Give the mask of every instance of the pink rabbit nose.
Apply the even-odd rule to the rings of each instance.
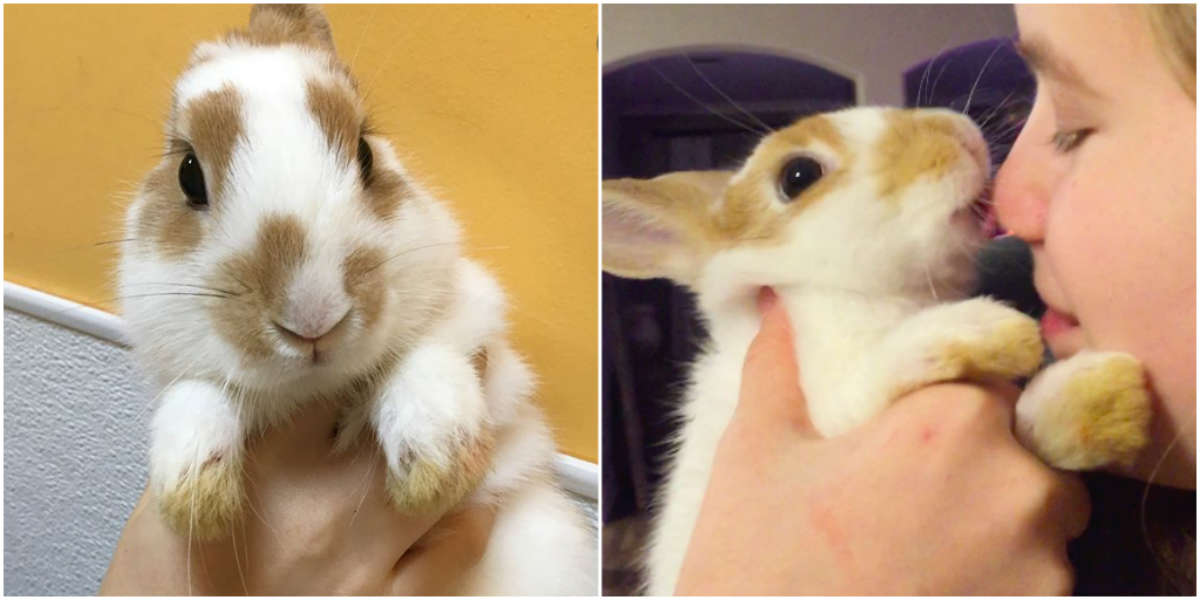
[[[347,321],[350,313],[348,308],[340,314],[336,313],[328,313],[328,317],[321,319],[307,319],[302,322],[294,322],[284,319],[273,321],[274,325],[284,338],[290,341],[306,344],[312,344],[329,337]]]

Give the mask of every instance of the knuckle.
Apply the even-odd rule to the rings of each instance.
[[[942,393],[948,397],[943,405],[948,421],[955,426],[974,430],[993,422],[1001,410],[1000,404],[985,391],[973,385],[963,384],[953,384],[939,387],[943,388]]]
[[[1027,473],[1025,477],[1026,485],[1022,487],[1022,491],[1016,504],[1019,508],[1021,516],[1028,520],[1038,520],[1043,516],[1052,511],[1055,503],[1056,493],[1056,484],[1048,474],[1039,469],[1026,469]]]

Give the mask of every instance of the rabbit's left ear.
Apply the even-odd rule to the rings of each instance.
[[[320,8],[310,5],[261,4],[253,6],[250,17],[249,34],[256,42],[267,44],[296,43],[324,49],[332,53],[335,51],[330,24]]]
[[[692,285],[702,265],[714,249],[710,233],[712,209],[718,201],[732,174],[724,171],[686,171],[666,174],[649,180],[623,179],[607,180],[602,183],[602,261],[604,270],[620,276],[634,278],[668,278],[684,285]]]

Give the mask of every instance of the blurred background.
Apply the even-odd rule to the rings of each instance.
[[[672,171],[694,169],[736,169],[767,129],[785,126],[805,115],[854,105],[941,106],[968,113],[986,133],[995,166],[1003,161],[1031,106],[1035,83],[1010,44],[1017,32],[1011,5],[950,5],[646,6],[612,5],[603,7],[602,90],[602,174],[605,179],[623,177],[648,178]],[[637,569],[677,423],[674,417],[690,361],[706,337],[689,292],[665,280],[633,280],[603,275],[602,451],[603,457],[604,586],[606,594],[637,594],[639,581]],[[1031,286],[1029,249],[1019,240],[1009,237],[995,240],[980,254],[981,284],[978,292],[1005,299],[1035,317],[1044,310]]]

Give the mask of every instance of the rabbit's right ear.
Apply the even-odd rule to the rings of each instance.
[[[323,49],[334,52],[334,46],[330,24],[319,7],[309,5],[269,4],[257,4],[252,7],[248,32],[250,37],[261,43],[269,44],[296,43]]]
[[[633,278],[668,278],[683,284],[693,283],[702,265],[712,253],[714,240],[711,230],[711,216],[733,173],[722,171],[692,171],[666,174],[650,180],[622,179],[604,181],[602,186],[603,210],[603,269],[613,274]]]

